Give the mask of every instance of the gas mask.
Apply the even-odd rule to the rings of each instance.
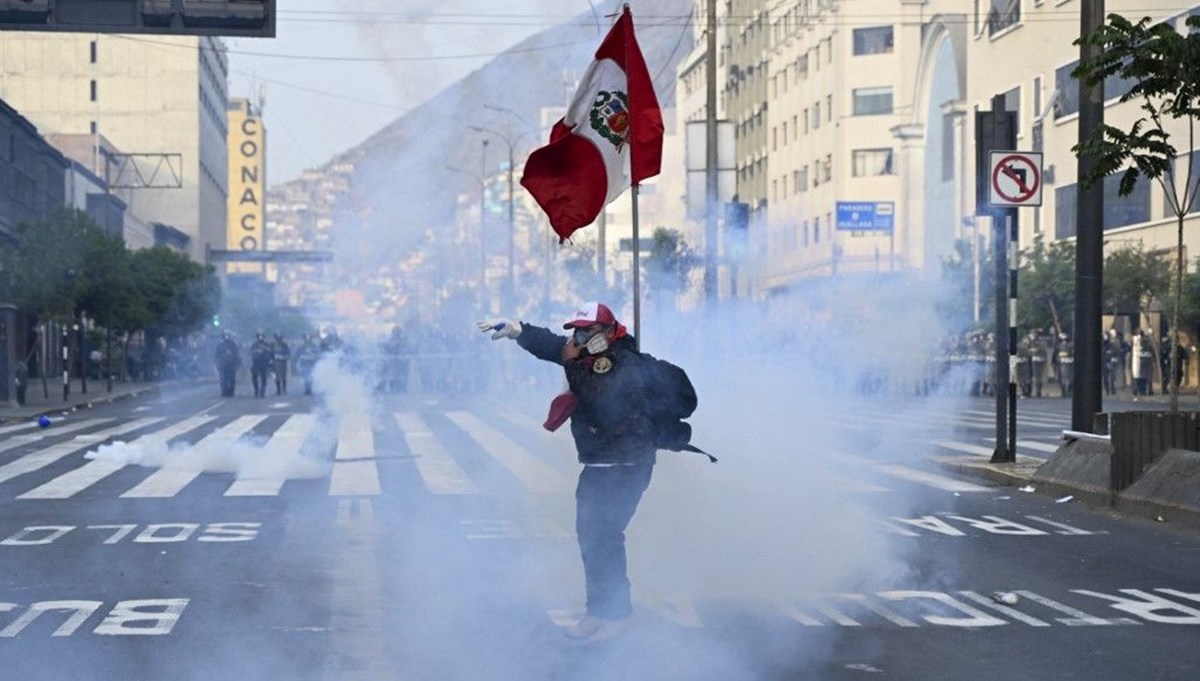
[[[573,335],[573,340],[576,345],[585,348],[590,355],[597,355],[601,354],[607,350],[609,346],[605,329],[590,333],[585,329],[577,329]]]

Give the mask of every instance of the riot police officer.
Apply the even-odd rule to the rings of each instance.
[[[241,364],[240,350],[228,332],[224,332],[215,350],[214,357],[217,370],[219,374],[221,397],[233,397],[235,392],[236,373]]]
[[[1032,332],[1019,340],[1016,348],[1017,352],[1016,380],[1022,396],[1027,398],[1032,395]]]
[[[1073,345],[1067,332],[1060,332],[1058,339],[1058,344],[1056,352],[1058,379],[1062,397],[1070,397],[1073,393],[1074,364]]]
[[[276,332],[274,336],[274,341],[272,345],[276,391],[276,395],[286,395],[287,391],[288,363],[291,358],[291,350],[289,345],[280,332]]]
[[[251,363],[251,375],[256,399],[265,397],[268,373],[271,367],[273,356],[271,346],[267,341],[263,332],[257,332],[255,340],[250,347]]]
[[[311,395],[313,386],[313,369],[319,354],[317,346],[313,341],[310,334],[306,333],[302,335],[302,341],[296,352],[295,359],[295,369],[304,382],[305,390],[305,395]]]

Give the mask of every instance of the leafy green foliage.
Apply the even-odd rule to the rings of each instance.
[[[1146,311],[1152,301],[1167,297],[1170,285],[1170,264],[1161,254],[1147,250],[1139,241],[1111,251],[1105,259],[1103,300],[1106,308],[1117,314],[1133,314],[1139,317]]]
[[[700,263],[699,257],[695,255],[684,239],[680,231],[659,226],[653,231],[651,251],[642,261],[649,288],[659,299],[680,294],[687,289],[691,273]]]
[[[200,329],[215,311],[220,298],[219,282],[212,271],[164,247],[134,252],[126,250],[122,240],[106,233],[82,211],[65,209],[41,221],[16,226],[14,243],[0,250],[0,264],[7,276],[12,298],[21,307],[39,317],[66,321],[84,313],[100,324],[119,331],[147,330],[153,335],[183,335]]]
[[[1019,321],[1024,328],[1054,329],[1055,333],[1070,332],[1074,315],[1076,258],[1074,244],[1066,241],[1053,242],[1048,245],[1039,234],[1031,247],[1022,253],[1022,266],[1019,272]]]

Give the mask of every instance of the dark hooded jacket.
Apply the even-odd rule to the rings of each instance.
[[[519,345],[537,358],[563,366],[571,393],[579,400],[571,416],[571,431],[574,438],[580,462],[584,464],[654,464],[656,460],[656,433],[649,409],[645,367],[652,358],[637,351],[633,336],[617,338],[604,353],[594,356],[588,355],[563,363],[562,348],[568,339],[545,328],[522,323],[522,332],[516,339]]]

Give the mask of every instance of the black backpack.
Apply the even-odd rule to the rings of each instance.
[[[684,420],[694,413],[698,402],[694,387],[683,369],[671,363],[645,354],[643,373],[647,401],[650,417],[656,431],[655,446],[660,449],[675,451],[689,451],[703,454],[715,463],[717,459],[690,444],[693,429]]]

